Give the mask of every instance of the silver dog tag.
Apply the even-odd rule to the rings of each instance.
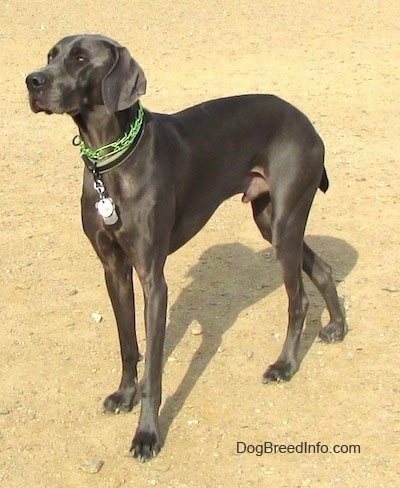
[[[115,209],[115,206],[111,198],[103,198],[98,202],[96,203],[96,207],[98,212],[102,217],[106,225],[110,225],[115,224],[118,220],[118,215]]]

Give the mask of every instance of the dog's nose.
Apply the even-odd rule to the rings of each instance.
[[[43,73],[39,71],[39,72],[32,73],[26,77],[26,82],[28,89],[37,89],[43,86],[44,86],[47,81],[46,77]]]

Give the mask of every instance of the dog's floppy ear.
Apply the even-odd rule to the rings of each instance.
[[[113,52],[114,56],[114,63],[110,70],[104,78],[102,82],[102,95],[105,106],[108,112],[113,113],[124,110],[132,106],[146,91],[146,78],[141,68],[138,64],[131,56],[127,49],[118,45],[110,44],[110,48]]]

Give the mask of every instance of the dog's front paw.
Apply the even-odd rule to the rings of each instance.
[[[130,452],[132,456],[142,463],[154,458],[157,456],[161,449],[161,444],[159,434],[153,431],[142,431],[138,430],[133,440]]]
[[[295,362],[278,361],[270,366],[263,375],[263,380],[262,378],[263,383],[275,382],[284,381],[289,381],[298,369],[298,364]]]
[[[348,329],[347,325],[345,321],[335,322],[337,321],[332,321],[327,325],[320,330],[319,335],[319,339],[327,343],[331,343],[341,341],[343,341]]]
[[[103,403],[103,412],[119,413],[120,412],[130,412],[135,404],[138,403],[137,394],[136,396],[137,390],[136,386],[131,388],[121,388],[107,397]]]

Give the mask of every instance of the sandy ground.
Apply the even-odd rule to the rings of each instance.
[[[6,487],[211,487],[398,487],[400,482],[399,445],[399,200],[399,3],[395,1],[212,1],[85,1],[63,2],[4,0],[0,13],[1,200],[1,228],[0,485]],[[81,230],[79,205],[82,165],[76,149],[69,143],[77,131],[69,118],[30,114],[24,83],[26,74],[44,64],[47,51],[62,36],[83,32],[102,32],[127,46],[146,71],[149,90],[142,103],[151,110],[171,112],[213,97],[254,92],[275,93],[296,105],[309,116],[326,142],[330,191],[317,195],[307,230],[307,241],[333,266],[339,293],[346,307],[350,331],[344,343],[328,346],[313,339],[327,317],[322,301],[308,281],[307,286],[311,304],[306,325],[301,369],[289,384],[261,385],[261,374],[280,352],[286,327],[286,298],[278,265],[251,220],[249,207],[240,203],[240,195],[224,204],[198,237],[170,258],[167,268],[170,296],[169,322],[161,426],[167,441],[158,459],[142,466],[127,455],[139,411],[111,417],[101,413],[102,399],[118,385],[120,366],[116,327],[103,282],[102,269]],[[329,453],[237,453],[237,442],[253,445],[268,443],[297,446],[303,443],[328,446]],[[360,453],[332,453],[333,445],[360,445]],[[84,462],[103,461],[101,469],[93,475],[82,469]],[[204,335],[191,335],[190,324],[202,323]],[[97,310],[104,319],[98,325],[90,315]],[[142,319],[139,315],[140,343],[144,350]],[[142,310],[140,291],[138,309]]]

